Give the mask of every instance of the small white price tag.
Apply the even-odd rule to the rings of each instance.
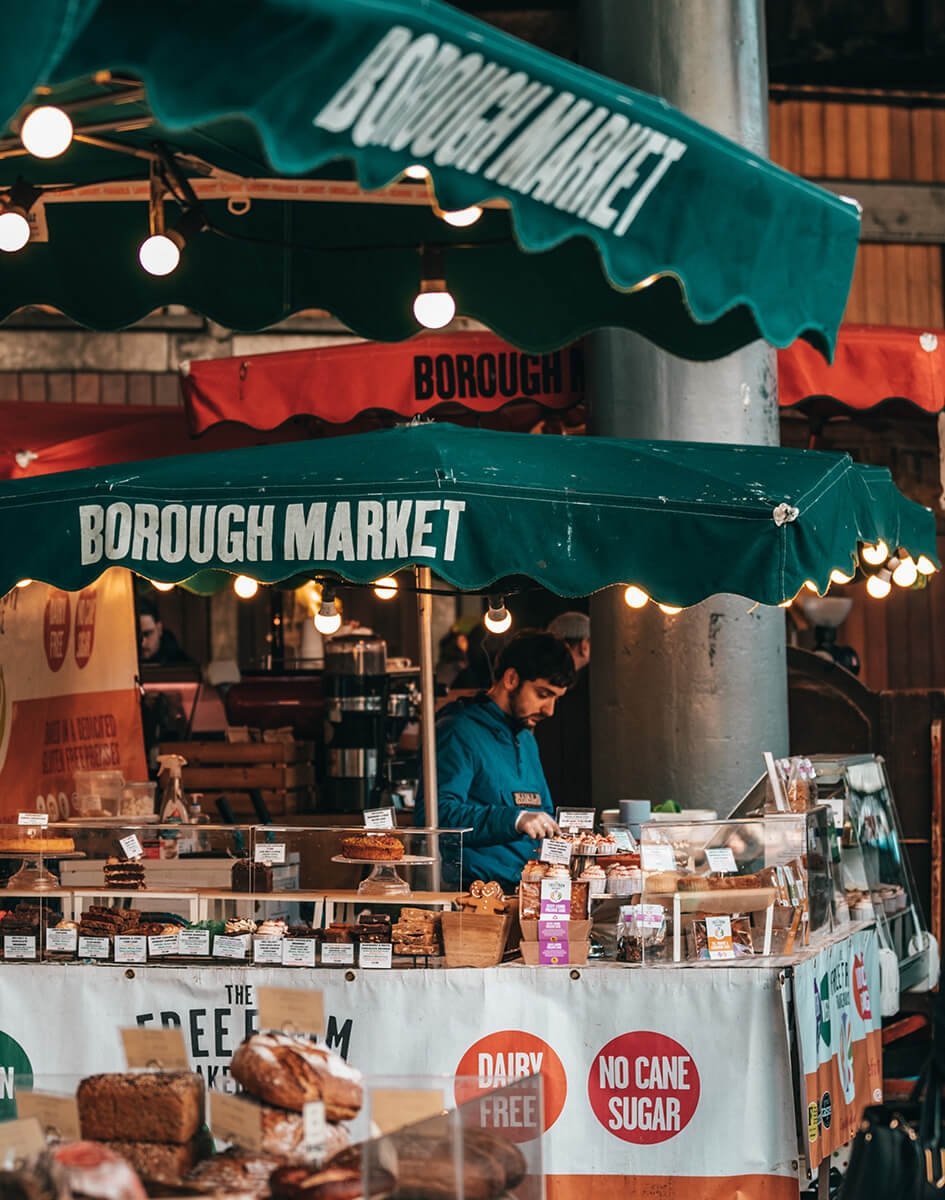
[[[642,869],[648,871],[674,871],[676,867],[675,857],[672,846],[666,843],[641,843],[640,851]]]
[[[106,959],[110,958],[110,943],[107,937],[87,937],[79,936],[78,941],[78,955],[83,958]]]
[[[303,1148],[307,1159],[318,1165],[325,1156],[326,1141],[328,1133],[324,1101],[311,1101],[304,1104],[302,1112],[303,1120]]]
[[[737,866],[732,848],[727,846],[716,848],[707,848],[705,852],[707,862],[712,872],[721,873],[737,873]]]
[[[115,951],[114,958],[115,963],[147,962],[147,940],[146,936],[128,935],[115,935],[114,944]]]
[[[79,933],[76,929],[67,929],[59,930],[53,929],[47,931],[46,938],[47,950],[55,952],[76,952]]]
[[[171,955],[177,955],[179,951],[179,934],[173,935],[148,936],[148,954],[152,957],[161,957]]]
[[[281,865],[285,864],[286,847],[284,843],[265,843],[255,845],[254,858],[256,863],[272,865]]]
[[[282,942],[282,962],[284,966],[315,967],[316,941],[311,938],[284,938]]]
[[[555,817],[560,830],[580,830],[593,831],[596,817],[596,810],[592,808],[588,809],[570,809],[559,808]]]
[[[22,826],[35,826],[44,827],[48,825],[49,819],[48,813],[28,812],[20,812],[18,815],[18,824]]]
[[[253,937],[253,962],[260,964],[273,964],[282,965],[282,944],[284,939],[275,937]]]
[[[210,930],[182,930],[178,936],[178,953],[182,955],[205,956],[210,956]]]
[[[27,959],[36,960],[36,940],[35,936],[5,935],[3,940],[4,948],[4,958],[9,959]]]
[[[354,946],[350,943],[326,943],[321,946],[321,960],[323,964],[346,965],[354,965]]]
[[[393,829],[395,826],[394,809],[391,807],[365,810],[363,815],[365,828],[374,829]]]
[[[541,845],[540,860],[544,862],[563,865],[569,865],[571,856],[571,843],[564,838],[553,838],[549,839],[542,839]]]
[[[242,959],[246,957],[249,939],[249,935],[235,936],[217,935],[213,940],[213,957],[236,959]]]
[[[389,942],[385,944],[362,944],[359,949],[359,967],[366,969],[388,969],[392,967],[392,946]]]
[[[119,844],[126,858],[130,859],[139,857],[144,853],[140,842],[136,834],[131,834],[119,840]]]

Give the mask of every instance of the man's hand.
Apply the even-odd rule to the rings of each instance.
[[[553,818],[544,811],[523,812],[517,820],[515,828],[520,833],[525,834],[534,839],[550,838],[558,835],[560,830]]]

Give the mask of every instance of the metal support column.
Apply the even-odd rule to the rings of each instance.
[[[598,807],[613,807],[619,798],[674,799],[683,806],[727,811],[763,769],[761,751],[787,754],[788,740],[784,614],[733,596],[714,597],[676,616],[666,616],[652,603],[642,610],[627,609],[620,589],[610,589],[592,599],[593,653],[591,667],[593,794]],[[583,63],[640,90],[660,96],[695,119],[761,154],[767,154],[767,89],[763,0],[580,0]],[[715,363],[693,363],[671,356],[633,333],[612,329],[589,338],[589,379],[593,432],[601,436],[778,444],[775,354],[762,341]]]
[[[439,824],[435,741],[435,687],[432,625],[433,597],[430,593],[432,582],[431,570],[427,567],[416,567],[418,613],[420,634],[420,655],[422,765],[426,826],[436,828]],[[431,868],[431,891],[440,890],[440,866],[436,839],[431,837],[428,853],[437,860]]]

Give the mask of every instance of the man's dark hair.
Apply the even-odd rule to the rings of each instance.
[[[157,606],[152,601],[145,597],[137,597],[135,601],[135,606],[136,620],[143,616],[150,616],[156,624],[161,620]]]
[[[552,686],[568,688],[575,682],[576,674],[572,656],[564,640],[550,633],[534,630],[521,630],[501,650],[495,668],[496,679],[500,679],[507,670],[514,669],[522,680],[546,679]]]

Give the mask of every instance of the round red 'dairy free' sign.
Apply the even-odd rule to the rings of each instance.
[[[656,1144],[673,1138],[686,1127],[694,1114],[700,1098],[700,1079],[695,1063],[687,1050],[672,1038],[650,1031],[636,1031],[619,1036],[604,1046],[593,1061],[588,1082],[588,1093],[591,1106],[599,1122],[619,1139],[636,1144]]]
[[[524,1087],[483,1100],[479,1116],[481,1128],[500,1130],[509,1140],[520,1142],[529,1141],[550,1129],[562,1111],[567,1093],[567,1079],[561,1059],[549,1044],[535,1035],[519,1030],[506,1030],[485,1036],[472,1045],[463,1055],[456,1069],[455,1093],[456,1103],[461,1105],[493,1091],[511,1087],[516,1080],[540,1074],[542,1078],[542,1120],[538,1121],[536,1093]]]

